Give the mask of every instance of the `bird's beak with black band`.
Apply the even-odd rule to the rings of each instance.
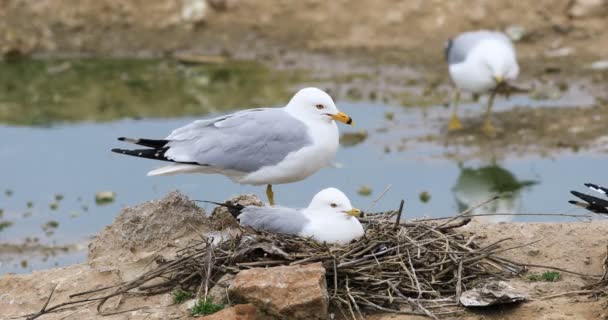
[[[365,217],[365,216],[364,212],[359,209],[355,208],[352,209],[347,211],[344,211],[347,215],[352,216],[357,218],[361,218]]]
[[[328,116],[329,116],[336,121],[337,121],[353,126],[354,124],[352,118],[343,112],[339,112],[336,114],[328,114]]]

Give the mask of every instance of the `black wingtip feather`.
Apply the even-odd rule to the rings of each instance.
[[[231,214],[234,218],[238,218],[244,208],[244,206],[237,203],[238,204],[232,204],[228,202],[222,203],[210,201],[203,200],[202,202],[214,204],[220,206],[226,207]]]
[[[586,202],[587,203],[583,203],[576,201],[569,201],[569,203],[579,206],[584,208],[595,213],[602,214],[608,214],[608,201],[576,191],[570,191],[571,194],[577,197]]]
[[[134,138],[124,137],[120,137],[116,139],[119,141],[127,142],[147,147],[156,149],[160,149],[165,147],[169,141],[168,140],[160,139],[154,139]]]
[[[132,150],[124,149],[111,149],[111,151],[116,153],[142,158],[157,160],[161,160],[165,161],[174,162],[174,161],[165,157],[165,152],[167,151],[167,147],[163,149],[136,149]]]
[[[603,187],[596,184],[590,183],[585,183],[584,185],[590,189],[596,192],[601,193],[607,196],[608,196],[608,188]]]

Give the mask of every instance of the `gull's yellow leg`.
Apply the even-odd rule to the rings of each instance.
[[[460,91],[456,89],[456,92],[453,104],[452,113],[448,126],[448,131],[454,131],[461,130],[463,126],[462,125],[458,117],[457,116],[457,112],[459,103],[460,95]]]
[[[496,134],[496,130],[492,123],[491,119],[493,103],[495,96],[497,92],[494,89],[490,94],[490,95],[486,111],[484,122],[481,129],[484,134],[489,137],[494,137]]]
[[[274,198],[274,194],[272,189],[272,185],[270,184],[268,184],[266,190],[267,197],[271,206],[273,206],[275,205]]]

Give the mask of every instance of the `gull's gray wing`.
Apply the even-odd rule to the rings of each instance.
[[[492,39],[502,41],[512,47],[512,41],[503,33],[494,31],[483,31],[465,32],[452,39],[448,40],[445,47],[445,57],[449,64],[454,64],[463,62],[466,58],[468,54],[476,45],[485,40]]]
[[[209,120],[200,120],[175,130],[165,139],[168,143],[164,156],[171,161],[204,165],[226,170],[232,170],[249,173],[257,170],[262,167],[279,163],[290,153],[312,144],[312,140],[304,123],[291,116],[281,108],[267,108],[247,110]]]
[[[251,227],[255,229],[276,233],[290,234],[297,235],[303,230],[310,220],[298,210],[289,208],[277,207],[266,207],[248,206],[243,209],[238,217],[240,221],[241,225]]]

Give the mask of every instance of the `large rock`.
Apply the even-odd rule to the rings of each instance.
[[[239,304],[233,306],[229,308],[224,309],[216,313],[210,315],[194,318],[200,320],[257,320],[261,318],[257,316],[256,307],[252,304]]]
[[[259,309],[271,315],[289,319],[328,319],[328,296],[326,287],[325,270],[320,263],[306,265],[286,266],[267,268],[259,268],[241,271],[235,278],[229,289],[229,294],[233,300],[253,303]]]
[[[208,220],[205,216],[205,212],[186,196],[175,191],[159,200],[149,201],[139,205],[123,209],[112,224],[103,229],[89,245],[88,264],[100,271],[110,271],[117,270],[122,271],[121,276],[125,281],[141,273],[143,268],[153,264],[149,263],[158,257],[169,259],[173,258],[177,250],[185,245],[191,240],[199,236],[199,232],[205,233],[209,232]]]

